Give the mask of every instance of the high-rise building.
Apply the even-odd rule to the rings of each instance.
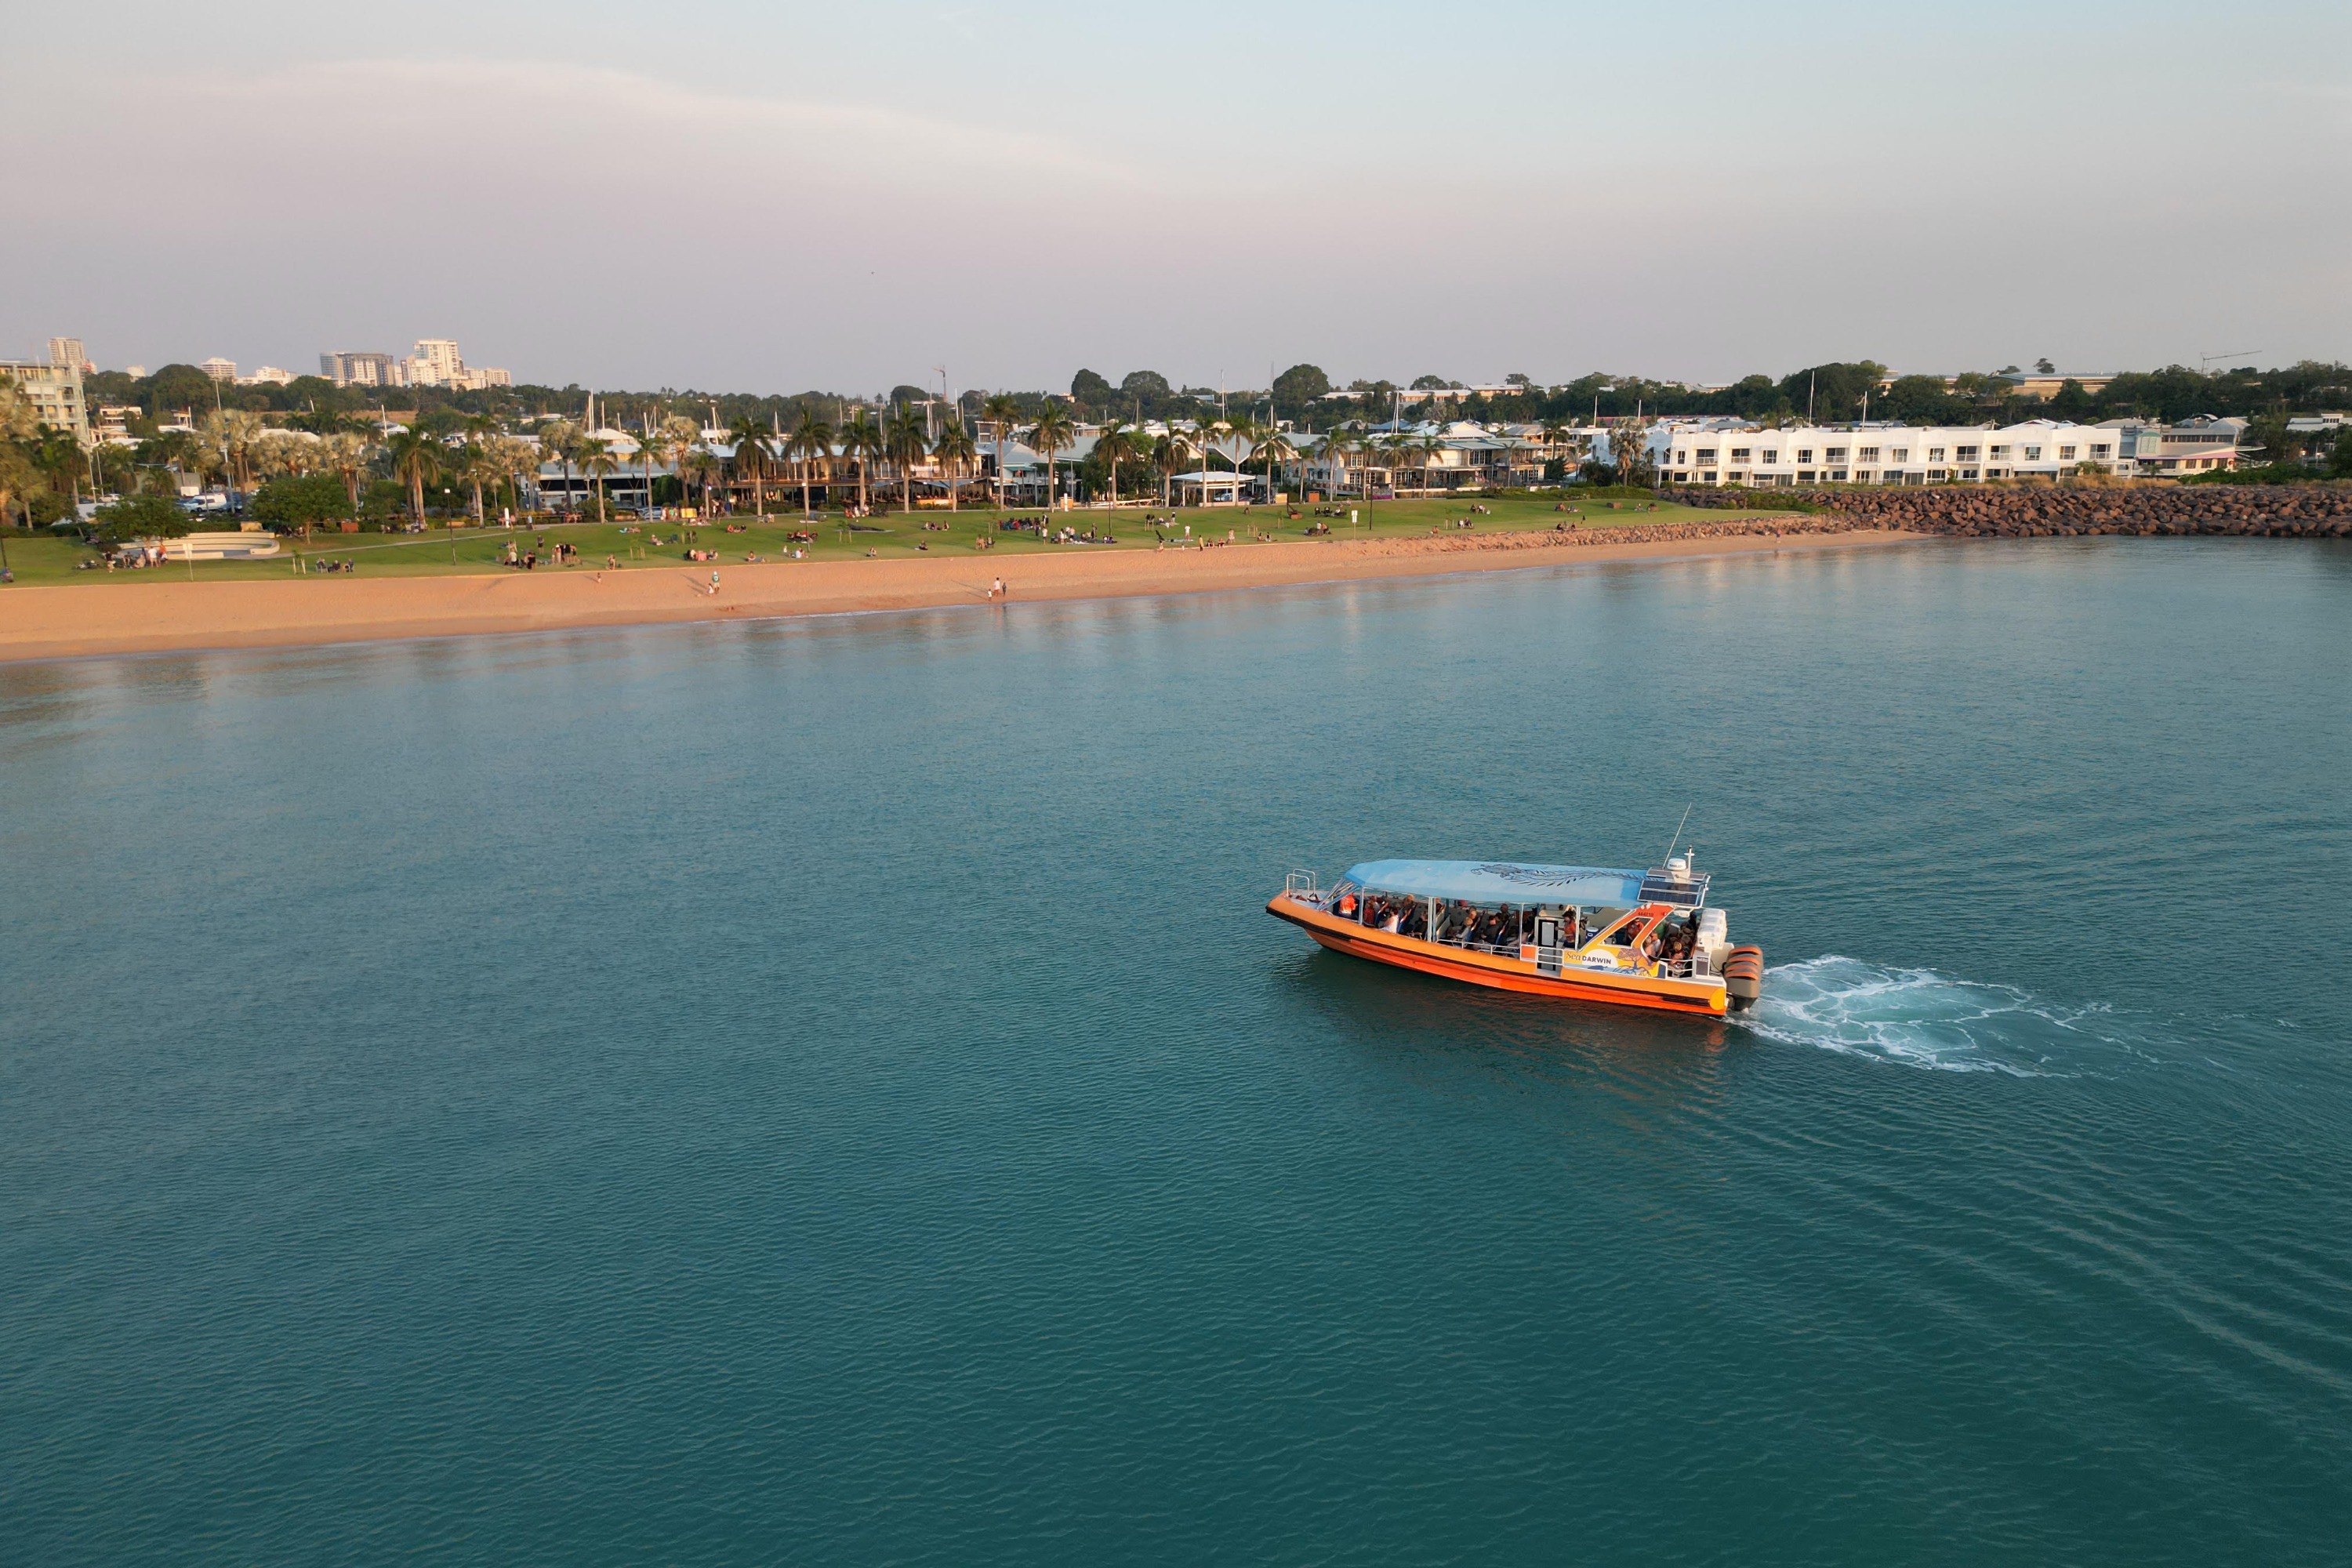
[[[500,368],[467,366],[455,340],[418,340],[411,355],[400,356],[372,353],[341,352],[320,355],[321,373],[340,385],[444,387],[463,392],[513,384],[510,374]]]
[[[398,384],[394,372],[398,363],[391,354],[383,353],[345,351],[320,354],[321,373],[338,385],[387,386]]]
[[[198,368],[216,382],[232,384],[236,379],[236,366],[235,362],[219,356],[214,356],[200,363]]]
[[[83,341],[76,338],[65,337],[52,337],[48,342],[49,361],[52,365],[61,367],[69,366],[87,374],[93,367],[88,358]]]
[[[465,365],[455,340],[420,340],[416,343],[409,363],[410,380],[415,385],[457,385],[464,376]]]

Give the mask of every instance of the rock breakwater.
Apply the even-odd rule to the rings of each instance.
[[[1766,504],[1793,502],[1822,509],[1782,524],[1790,532],[1822,531],[1812,524],[1839,517],[1860,526],[1945,535],[1992,537],[2224,535],[2338,538],[2352,535],[2352,486],[2313,484],[2280,486],[2062,487],[2018,489],[1969,487],[1763,492],[1691,489],[1663,492],[1686,506],[1725,506],[1734,496]]]

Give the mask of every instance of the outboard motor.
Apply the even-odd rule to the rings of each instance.
[[[1733,948],[1724,963],[1722,971],[1731,1008],[1735,1011],[1743,1011],[1751,1006],[1760,994],[1763,972],[1763,956],[1759,946],[1744,945]]]

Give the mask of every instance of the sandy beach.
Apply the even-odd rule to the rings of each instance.
[[[711,566],[641,564],[619,572],[578,568],[450,577],[311,577],[221,583],[145,582],[0,590],[0,659],[17,660],[192,649],[305,645],[598,626],[761,618],[984,605],[992,577],[1004,576],[1010,602],[1152,595],[1612,561],[1637,561],[1885,545],[1922,536],[1893,531],[1764,531],[1752,522],[1657,529],[1666,539],[1634,529],[1505,533],[1470,538],[1308,542],[1165,551],[1107,551],[986,559],[833,561],[720,565],[718,591],[710,591]],[[1780,526],[1801,530],[1810,520],[1788,519]]]

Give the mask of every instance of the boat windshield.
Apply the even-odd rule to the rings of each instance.
[[[1638,925],[1638,921],[1629,921],[1620,924],[1631,911],[1615,908],[1601,908],[1589,910],[1581,928],[1582,942],[1591,942],[1596,939],[1622,945],[1631,942],[1631,934]],[[1610,928],[1613,925],[1617,927],[1613,931]]]

